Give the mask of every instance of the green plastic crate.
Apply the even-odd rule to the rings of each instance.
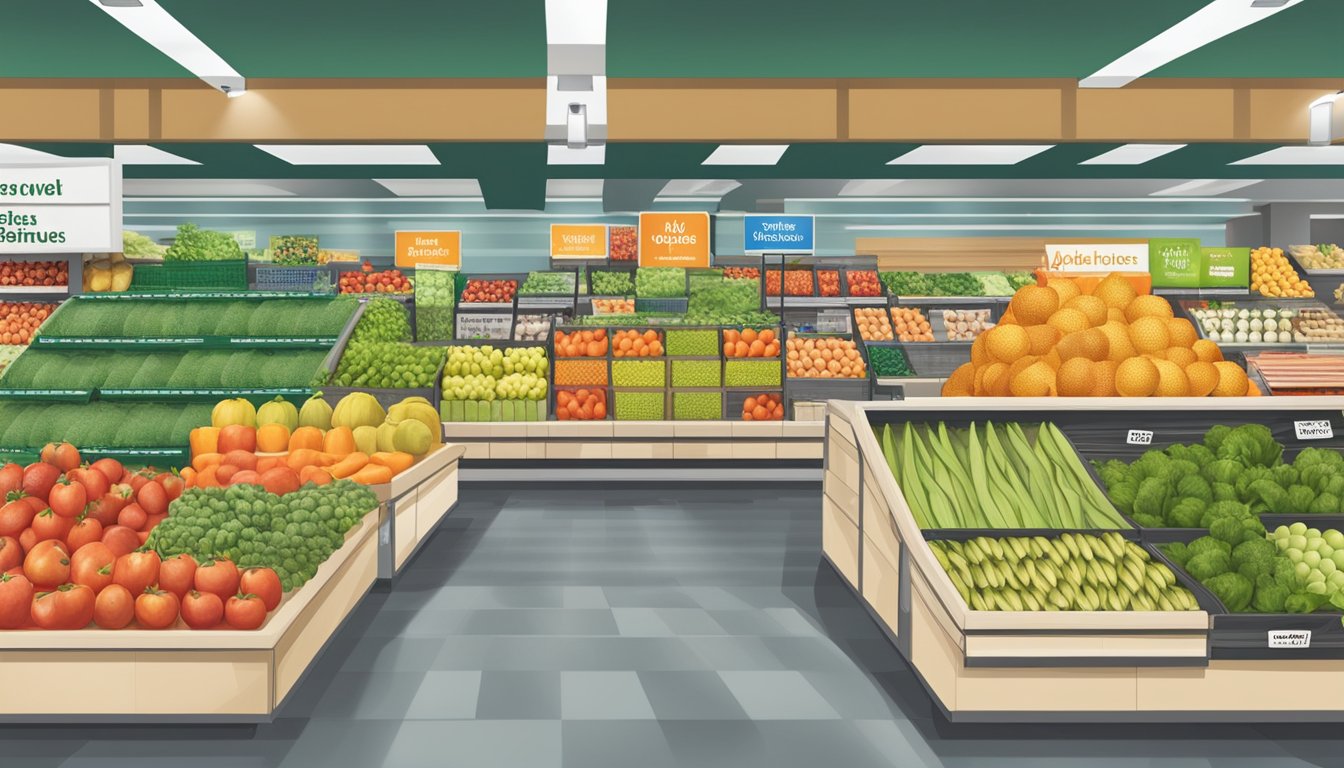
[[[248,287],[246,260],[223,261],[177,262],[135,266],[130,287],[131,291],[157,291],[161,290],[202,291],[231,290],[246,291]]]

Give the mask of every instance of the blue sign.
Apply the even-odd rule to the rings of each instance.
[[[759,215],[749,214],[744,217],[744,253],[749,254],[812,254],[815,250],[814,216],[809,215],[785,215],[773,214]]]

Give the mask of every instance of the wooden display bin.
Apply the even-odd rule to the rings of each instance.
[[[930,421],[950,412],[981,418],[1039,420],[1042,413],[1135,411],[1138,403],[1123,399],[926,398],[884,403],[828,403],[822,522],[824,556],[855,591],[949,719],[956,721],[1331,721],[1344,720],[1344,659],[1223,660],[1210,656],[1211,615],[1206,612],[1006,612],[970,610],[932,554],[889,469],[867,415],[874,412],[929,413]],[[1344,398],[1149,399],[1140,403],[1149,419],[1165,411],[1319,412],[1344,410]]]
[[[168,722],[241,723],[269,721],[328,642],[373,585],[377,572],[377,530],[380,510],[373,509],[347,534],[345,544],[321,565],[308,583],[287,596],[257,631],[171,629],[159,631],[141,629],[57,631],[26,630],[0,632],[0,676],[12,690],[25,693],[0,697],[0,722]]]
[[[398,475],[389,483],[371,487],[380,499],[378,549],[378,578],[383,581],[393,579],[434,532],[441,521],[456,505],[458,498],[458,462],[465,452],[463,445],[444,444]]]

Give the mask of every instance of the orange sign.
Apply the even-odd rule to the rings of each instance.
[[[596,259],[607,258],[608,252],[607,225],[593,224],[551,224],[551,259]]]
[[[421,264],[430,264],[446,266],[456,269],[461,268],[461,231],[396,231],[395,236],[395,263],[397,267],[413,268]]]
[[[642,212],[639,218],[639,266],[647,267],[709,268],[710,264],[710,215],[706,212],[684,212],[676,213],[654,212]]]

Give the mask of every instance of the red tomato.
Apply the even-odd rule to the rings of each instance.
[[[195,572],[194,583],[196,591],[207,592],[217,595],[223,601],[239,593],[240,575],[235,564],[226,559],[207,560],[200,564]]]
[[[31,525],[35,512],[21,491],[15,491],[6,496],[7,500],[0,508],[0,536],[17,536],[25,529]]]
[[[49,505],[53,512],[61,517],[72,518],[78,517],[83,511],[88,501],[86,489],[82,484],[73,482],[68,478],[64,478],[51,488],[48,498]]]
[[[18,539],[10,536],[0,536],[0,572],[7,571],[21,564],[24,558],[25,553]]]
[[[152,481],[144,484],[136,494],[136,503],[149,515],[163,514],[167,512],[168,500],[167,493],[162,485]]]
[[[85,544],[101,541],[103,533],[103,525],[97,520],[90,517],[80,516],[66,537],[65,541],[70,552],[78,551]]]
[[[284,495],[298,490],[300,486],[297,474],[288,467],[281,466],[270,469],[260,475],[259,479],[260,483],[268,492],[278,495]]]
[[[164,629],[170,627],[176,622],[179,611],[179,599],[172,593],[151,587],[135,598],[135,615],[138,622],[143,626],[150,629]]]
[[[55,539],[38,542],[26,555],[23,566],[25,575],[35,586],[49,588],[65,583],[69,580],[70,570],[69,554],[63,542]]]
[[[31,550],[37,544],[39,540],[34,530],[30,527],[22,532],[18,538],[21,547],[25,553]]]
[[[67,472],[79,466],[81,459],[77,449],[71,444],[63,442],[58,444],[50,443],[43,447],[40,454],[41,461],[56,467],[63,472]]]
[[[127,589],[119,585],[113,584],[98,592],[95,600],[93,621],[100,628],[112,630],[125,628],[135,618],[135,600]]]
[[[257,595],[248,595],[235,595],[229,598],[225,605],[225,620],[228,625],[236,629],[245,630],[254,630],[258,628],[265,622],[266,610],[264,603]]]
[[[25,626],[30,618],[30,610],[35,588],[25,576],[2,573],[0,577],[0,629],[15,629]]]
[[[142,530],[148,532],[152,531],[158,524],[169,516],[166,514],[149,516],[147,522]]]
[[[113,553],[119,557],[132,552],[140,547],[141,543],[135,531],[125,526],[113,525],[105,529],[102,541],[110,548]]]
[[[241,450],[251,453],[255,452],[256,446],[256,428],[244,425],[230,425],[222,428],[219,435],[218,444],[218,452],[225,454],[233,450]]]
[[[281,582],[276,573],[271,568],[250,568],[243,571],[240,581],[240,592],[255,595],[262,600],[267,612],[273,611],[279,604],[283,595]]]
[[[0,470],[0,496],[6,496],[10,493],[22,489],[24,472],[22,466],[15,463],[7,463]]]
[[[134,595],[139,595],[147,588],[158,581],[160,566],[160,557],[155,551],[133,552],[118,557],[113,566],[112,574],[114,583],[124,586]]]
[[[136,531],[140,531],[144,530],[148,519],[147,513],[137,504],[130,504],[123,508],[117,517],[116,525],[124,526]]]
[[[162,561],[159,572],[158,585],[161,589],[172,593],[180,598],[193,589],[195,574],[197,567],[196,561],[188,554],[179,554]]]
[[[60,476],[61,470],[51,464],[40,462],[25,466],[22,488],[28,495],[46,500],[52,487]]]
[[[100,542],[93,542],[80,547],[70,558],[71,582],[88,586],[98,595],[112,583],[112,570],[116,557],[106,545]]]
[[[33,621],[40,628],[51,630],[71,630],[84,628],[93,620],[95,596],[92,590],[85,585],[63,584],[54,590],[38,594],[32,602],[31,613]]]
[[[64,541],[74,524],[74,519],[58,516],[51,509],[46,509],[34,517],[31,528],[34,532],[38,541],[44,541],[54,539]]]
[[[86,492],[87,499],[91,500],[100,498],[110,491],[111,484],[101,472],[88,468],[81,468],[66,473],[66,477],[82,485]]]
[[[109,484],[114,484],[118,483],[124,472],[124,468],[120,462],[111,458],[103,458],[96,461],[91,465],[90,469],[100,472],[107,480]]]
[[[155,478],[155,482],[163,486],[169,501],[179,498],[185,489],[185,483],[182,477],[175,471],[168,473],[162,473]]]
[[[192,629],[210,629],[218,626],[223,619],[224,611],[224,603],[217,595],[207,592],[191,591],[181,600],[181,614],[184,622]]]

